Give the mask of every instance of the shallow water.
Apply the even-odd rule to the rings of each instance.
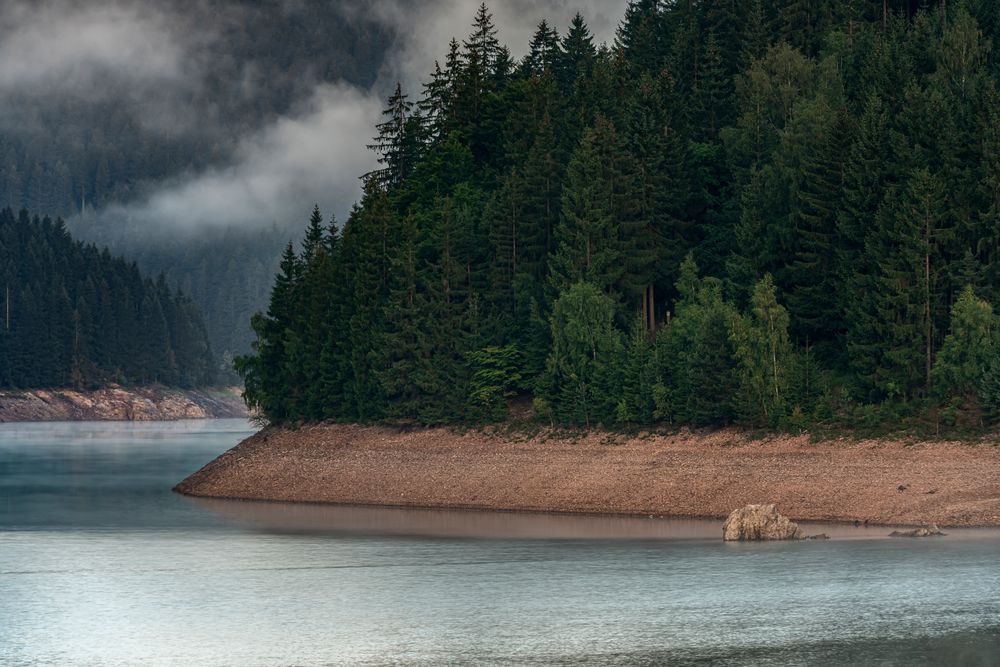
[[[0,665],[358,665],[572,664],[875,665],[1000,664],[1000,531],[952,531],[945,539],[885,540],[885,528],[821,527],[836,539],[822,543],[722,544],[718,522],[394,510],[193,500],[170,494],[170,486],[250,433],[240,420],[170,424],[56,424],[0,425]]]

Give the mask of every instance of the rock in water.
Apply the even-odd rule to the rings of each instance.
[[[802,532],[796,523],[783,516],[776,509],[772,503],[771,505],[750,505],[732,512],[723,527],[725,541],[760,541],[783,540],[797,540],[803,538]]]
[[[915,538],[935,536],[942,536],[947,534],[939,530],[936,524],[933,523],[923,527],[906,531],[894,531],[890,533],[890,537],[911,537]]]

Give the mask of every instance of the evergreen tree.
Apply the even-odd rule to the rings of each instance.
[[[665,48],[663,40],[663,24],[660,4],[660,0],[630,0],[625,11],[625,15],[616,33],[615,46],[630,67],[634,76],[638,76],[644,73],[658,74],[662,66]]]
[[[526,76],[540,76],[552,70],[561,56],[558,32],[547,23],[544,19],[539,24],[529,44],[529,51],[523,63],[523,71]]]
[[[587,427],[601,423],[612,423],[616,407],[614,399],[618,392],[618,367],[621,362],[622,346],[620,336],[613,324],[615,305],[609,298],[592,285],[580,282],[563,291],[554,304],[551,318],[552,348],[541,384],[544,388],[541,393],[560,421]]]
[[[588,76],[591,72],[597,52],[593,42],[593,37],[581,14],[577,13],[573,18],[570,26],[561,43],[560,48],[556,53],[556,66],[558,80],[563,91],[570,92],[581,78]]]
[[[386,189],[393,190],[403,183],[415,163],[419,160],[422,144],[420,136],[422,121],[413,115],[413,105],[402,91],[401,86],[398,82],[393,94],[388,98],[388,107],[383,113],[388,119],[376,126],[378,133],[373,144],[367,147],[378,154],[382,168],[366,175],[366,178],[374,178]],[[431,105],[431,113],[437,113],[436,109]]]

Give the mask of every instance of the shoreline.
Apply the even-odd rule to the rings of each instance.
[[[176,421],[189,419],[240,418],[248,415],[239,389],[230,387],[187,390],[157,386],[128,388],[113,385],[95,390],[45,389],[14,391],[0,391],[0,423],[103,421]]]
[[[316,425],[293,430],[270,427],[244,441],[177,485],[175,492],[201,498],[365,507],[722,520],[734,509],[752,503],[775,503],[783,514],[796,521],[895,527],[935,523],[944,527],[1000,527],[1000,446],[877,440],[810,442],[807,436],[777,436],[758,441],[733,428],[706,435],[684,433],[627,437],[595,432],[572,438],[547,433],[531,437],[474,431],[460,433],[443,429],[402,430],[384,426]]]

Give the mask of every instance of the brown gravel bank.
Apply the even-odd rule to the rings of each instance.
[[[92,391],[81,391],[66,389],[41,390],[17,392],[0,392],[0,422],[55,421],[171,421],[188,419],[247,417],[247,410],[240,396],[240,390],[235,388],[197,391],[185,391],[159,387],[127,388],[112,386]]]
[[[411,507],[709,517],[725,517],[734,509],[752,503],[776,503],[781,512],[794,520],[857,521],[881,524],[920,524],[931,521],[943,526],[1000,526],[1000,446],[993,440],[974,445],[958,443],[907,443],[896,441],[837,441],[814,444],[806,437],[780,437],[757,442],[734,430],[707,435],[681,434],[617,438],[597,433],[574,439],[541,435],[529,439],[475,432],[460,434],[442,429],[407,431],[385,427],[322,425],[295,430],[267,429],[237,446],[176,486],[178,492],[199,497]]]

